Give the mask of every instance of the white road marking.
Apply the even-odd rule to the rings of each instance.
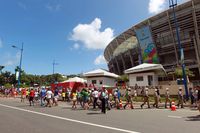
[[[63,120],[72,122],[79,123],[92,126],[103,128],[112,130],[124,132],[129,133],[141,133],[139,132],[133,131],[124,129],[118,128],[107,126],[102,125],[98,124],[91,123],[77,120],[72,119],[58,116],[47,114],[39,112],[28,110],[16,107],[6,105],[2,104],[0,104],[0,106],[1,106],[17,110],[31,113],[40,115],[49,117],[54,118],[60,119]]]
[[[179,116],[167,116],[170,118],[176,118],[181,119],[183,117]]]

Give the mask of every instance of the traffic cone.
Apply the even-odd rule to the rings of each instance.
[[[176,111],[176,107],[174,101],[172,101],[171,106],[171,111]]]

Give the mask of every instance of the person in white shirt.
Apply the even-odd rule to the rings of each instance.
[[[39,98],[39,94],[37,90],[35,92],[35,98],[34,96],[36,102],[37,101],[38,101]]]
[[[165,108],[167,108],[167,104],[169,101],[170,107],[171,109],[171,101],[170,97],[169,88],[166,88],[165,97]]]
[[[93,109],[96,109],[96,105],[99,106],[97,103],[98,97],[99,97],[99,93],[95,87],[94,90],[92,93],[94,99],[93,102]]]
[[[52,106],[51,103],[52,98],[53,94],[50,88],[49,87],[47,92],[46,93],[47,106],[46,104],[47,108],[48,106],[51,107]]]
[[[182,109],[183,107],[183,100],[184,100],[183,96],[182,87],[179,87],[178,96],[178,105],[177,103],[178,109],[180,104]]]

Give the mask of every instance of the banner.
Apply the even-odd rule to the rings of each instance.
[[[16,75],[16,80],[20,79],[19,78],[19,72],[17,70]]]
[[[158,57],[155,44],[154,45],[152,37],[149,26],[146,26],[135,30],[136,34],[140,47],[141,52],[140,54],[142,57],[143,63],[159,63],[158,58]]]

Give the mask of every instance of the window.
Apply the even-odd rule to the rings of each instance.
[[[99,83],[101,86],[103,84],[103,80],[100,80]]]
[[[96,80],[92,80],[92,84],[96,84]]]
[[[143,81],[143,76],[137,76],[136,79],[136,81]]]

